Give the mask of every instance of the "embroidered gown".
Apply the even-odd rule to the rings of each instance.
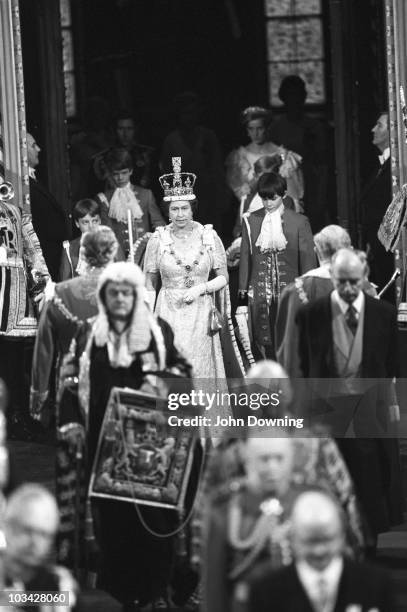
[[[227,278],[226,255],[221,241],[211,225],[203,226],[195,221],[191,235],[185,240],[174,237],[171,224],[163,228],[158,228],[148,243],[145,258],[145,272],[150,273],[160,273],[162,285],[157,299],[155,313],[168,322],[174,331],[174,341],[178,350],[192,365],[194,383],[195,389],[201,389],[205,392],[228,392],[220,337],[219,333],[212,335],[208,334],[209,321],[214,295],[201,295],[188,305],[182,300],[189,284],[196,285],[207,282],[212,270],[217,270]]]

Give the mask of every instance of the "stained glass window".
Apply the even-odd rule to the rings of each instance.
[[[60,18],[62,38],[62,51],[63,69],[65,89],[65,100],[66,114],[68,118],[76,117],[77,111],[76,92],[75,73],[74,54],[71,11],[71,0],[60,0]]]
[[[64,28],[69,27],[72,25],[71,14],[71,7],[70,0],[60,0],[60,14],[61,26]]]
[[[301,15],[305,14],[309,15],[316,14],[321,14],[321,0],[265,0],[266,17],[291,17],[294,15]]]
[[[325,72],[321,0],[265,0],[266,30],[267,42],[269,89],[269,98],[271,106],[281,106],[282,103],[278,96],[279,87],[282,79],[286,76],[296,74],[305,80],[307,91],[307,104],[322,104],[326,101],[325,86]]]

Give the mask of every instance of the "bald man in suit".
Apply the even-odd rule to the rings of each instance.
[[[402,521],[403,509],[398,440],[393,436],[393,420],[397,399],[392,381],[398,374],[396,308],[390,304],[367,295],[362,289],[364,278],[364,265],[356,253],[349,249],[341,249],[333,256],[331,275],[334,289],[330,293],[300,308],[295,318],[298,326],[300,370],[304,378],[312,379],[314,417],[330,428],[346,461],[371,532],[373,550],[377,535]]]
[[[294,560],[292,564],[273,572],[269,567],[261,572],[252,582],[250,590],[250,612],[330,612],[345,612],[349,609],[386,612],[395,612],[393,592],[389,577],[383,569],[362,563],[356,563],[344,557],[344,539],[345,527],[340,509],[334,500],[324,492],[315,490],[302,493],[294,503],[291,514],[291,538]]]

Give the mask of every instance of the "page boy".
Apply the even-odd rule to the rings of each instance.
[[[94,200],[87,198],[78,201],[74,207],[72,213],[75,225],[80,230],[81,235],[88,231],[91,231],[101,224],[100,207],[99,203]],[[62,281],[78,276],[77,270],[79,259],[79,252],[81,236],[71,241],[64,241],[59,276],[59,280]]]
[[[110,150],[105,157],[105,161],[111,186],[106,189],[104,193],[99,193],[95,199],[100,202],[102,223],[111,227],[115,233],[119,244],[127,257],[130,251],[128,229],[128,209],[131,213],[133,237],[133,243],[148,232],[152,232],[159,226],[164,226],[165,222],[157,205],[152,191],[137,185],[132,185],[130,180],[133,170],[133,159],[126,149],[115,148]]]

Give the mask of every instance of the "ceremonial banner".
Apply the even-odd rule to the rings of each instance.
[[[165,416],[166,401],[155,396],[132,390],[114,387],[111,392],[101,431],[90,481],[89,496],[99,497],[178,510],[182,509],[192,462],[195,440],[192,434],[185,431],[178,427],[170,427]]]

